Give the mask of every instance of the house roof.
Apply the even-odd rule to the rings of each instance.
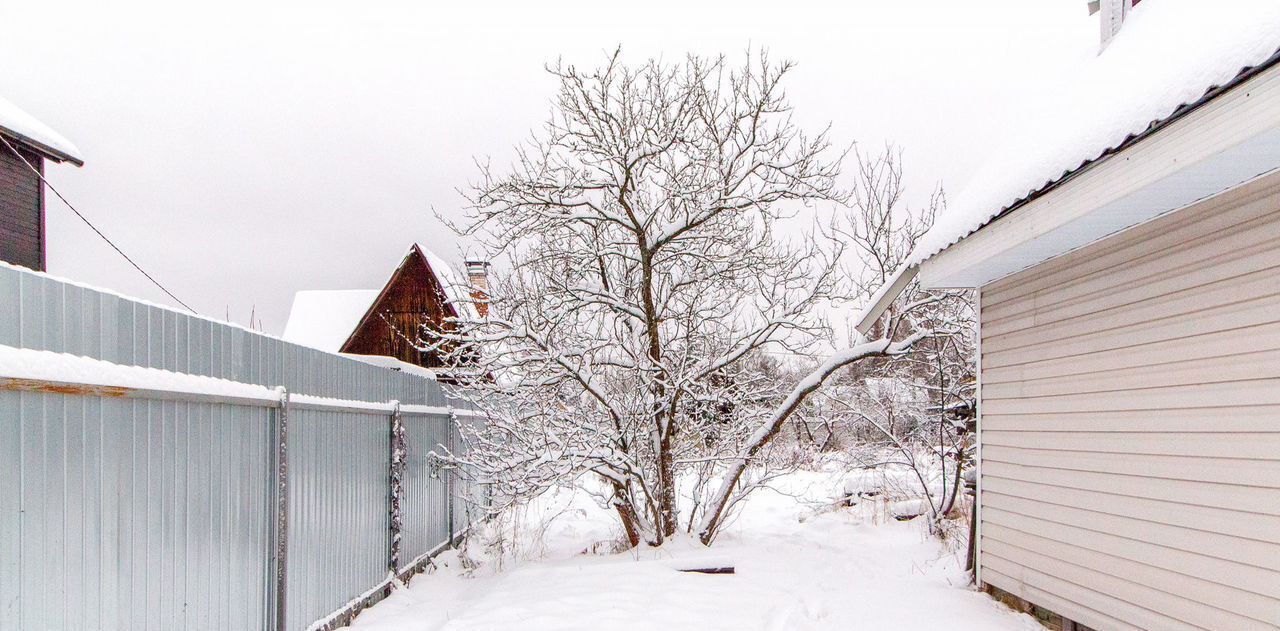
[[[338,352],[381,291],[375,290],[305,290],[296,293],[282,337],[287,341],[329,352]]]
[[[78,166],[84,163],[79,151],[73,143],[26,112],[0,96],[0,132],[25,144],[54,161],[70,161]]]
[[[466,286],[446,261],[425,248],[413,244],[381,289],[339,290],[306,290],[297,292],[282,336],[285,340],[329,352],[338,352],[365,318],[390,281],[409,257],[418,254],[424,257],[437,280],[444,289],[449,305],[461,316],[474,315],[474,307],[467,294]]]
[[[447,300],[459,316],[471,318],[477,317],[474,302],[470,295],[470,284],[461,276],[444,260],[429,250],[415,243],[410,250],[410,254],[416,248],[422,253],[445,292]]]
[[[921,264],[1004,215],[1036,199],[1109,156],[1131,146],[1280,60],[1280,2],[1269,0],[1235,0],[1211,5],[1195,0],[1160,0],[1135,7],[1104,51],[1086,61],[1053,83],[1053,88],[1043,93],[1026,95],[1015,114],[1009,117],[1004,141],[963,190],[952,199],[898,271],[855,317],[857,330],[866,332],[915,275]]]
[[[1102,53],[1082,64],[1047,93],[1031,96],[1010,123],[1008,138],[959,195],[952,199],[931,230],[921,238],[907,265],[917,265],[962,239],[1008,211],[1044,193],[1092,163],[1136,141],[1182,115],[1259,68],[1272,64],[1280,47],[1280,3],[1273,0],[1238,0],[1210,4],[1197,0],[1160,0],[1135,6],[1121,30]]]

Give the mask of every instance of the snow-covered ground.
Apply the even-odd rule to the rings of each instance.
[[[662,547],[616,554],[583,554],[617,537],[611,517],[582,493],[568,490],[547,495],[505,526],[506,537],[488,532],[489,546],[473,545],[467,557],[489,557],[468,576],[456,551],[441,556],[439,571],[414,578],[408,586],[361,614],[351,626],[365,631],[476,630],[671,630],[756,629],[761,631],[835,629],[1034,631],[1042,629],[1031,617],[1013,612],[970,588],[961,566],[963,551],[952,551],[926,534],[921,521],[898,522],[887,516],[882,502],[870,499],[850,508],[832,507],[848,476],[835,470],[795,473],[779,482],[783,492],[763,491],[752,497],[739,518],[711,549],[683,539]],[[711,567],[733,564],[736,574],[680,573],[680,567]]]

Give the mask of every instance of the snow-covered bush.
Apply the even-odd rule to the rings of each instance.
[[[868,465],[888,465],[910,473],[909,488],[898,489],[904,499],[922,499],[919,514],[928,515],[934,533],[942,533],[963,491],[961,475],[973,458],[974,442],[971,425],[975,408],[975,318],[969,292],[926,291],[913,280],[876,327],[893,326],[894,311],[913,309],[919,325],[938,332],[916,344],[911,353],[891,358],[877,358],[845,369],[812,405],[811,416],[822,441],[861,455]],[[903,264],[918,240],[929,228],[944,199],[939,191],[923,209],[913,210],[904,204],[900,153],[889,147],[881,155],[869,156],[858,154],[858,178],[846,235],[863,264],[856,283],[863,295],[870,296]],[[903,504],[898,512],[905,516],[913,511]]]

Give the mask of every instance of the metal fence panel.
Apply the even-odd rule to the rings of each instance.
[[[451,515],[453,532],[463,532],[480,518],[490,504],[489,489],[476,481],[473,476],[465,475],[456,477],[451,490]],[[457,455],[466,455],[467,446],[460,432],[456,429],[457,425],[464,425],[476,429],[481,429],[485,421],[478,417],[464,413],[475,411],[469,406],[460,405],[458,409],[465,411],[461,418],[456,419],[455,427],[451,433],[451,448]]]
[[[291,409],[289,424],[289,502],[288,563],[289,587],[286,599],[287,629],[302,629],[360,596],[387,578],[389,541],[388,474],[390,462],[389,416],[381,415]]]
[[[272,548],[277,487],[273,465],[275,408],[206,401],[131,399],[2,390],[0,394],[0,629],[262,629],[272,622],[276,598]],[[74,354],[123,365],[149,367],[286,389],[291,393],[367,402],[450,405],[436,381],[290,343],[238,327],[0,264],[0,345]],[[383,414],[290,409],[289,438],[286,629],[302,630],[386,582],[389,567],[389,510],[390,418]],[[402,567],[444,543],[466,523],[466,510],[453,511],[448,484],[431,473],[426,454],[438,443],[456,439],[451,420],[441,415],[405,415],[408,453],[404,475]]]
[[[63,394],[0,391],[0,507],[0,629],[260,629],[268,619],[268,582],[264,567],[269,531],[269,487],[261,482],[269,463],[268,409],[209,403],[112,399]]]
[[[46,275],[0,264],[0,345],[75,354],[125,365],[144,366],[270,386],[284,386],[292,392],[346,399],[440,405],[445,399],[438,383],[413,374],[395,371],[291,343],[233,325],[129,299],[107,292],[70,283]]]
[[[449,524],[444,517],[448,516],[450,500],[445,476],[434,470],[429,461],[429,454],[440,445],[447,445],[453,420],[446,416],[405,414],[403,418],[407,447],[407,452],[404,475],[404,494],[402,500],[403,519],[401,569],[408,567],[417,559],[429,553],[449,539],[450,531]]]

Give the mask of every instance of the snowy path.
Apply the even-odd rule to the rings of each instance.
[[[365,631],[422,631],[655,629],[672,630],[754,629],[764,631],[835,629],[958,630],[1042,630],[1031,617],[1014,613],[966,587],[957,559],[922,534],[918,524],[879,520],[867,506],[818,514],[792,497],[767,492],[753,498],[741,518],[712,550],[680,541],[656,551],[589,557],[574,553],[610,535],[608,516],[581,497],[563,493],[540,508],[543,514],[557,514],[545,533],[546,548],[537,552],[546,559],[509,564],[503,571],[480,569],[476,578],[463,578],[456,573],[457,557],[444,558],[452,567],[413,580],[410,586],[362,614],[352,626]],[[698,559],[713,561],[733,560],[737,574],[712,575],[678,572],[670,567]],[[813,497],[811,490],[837,488],[819,474],[807,474],[808,480],[789,479],[796,492]]]

